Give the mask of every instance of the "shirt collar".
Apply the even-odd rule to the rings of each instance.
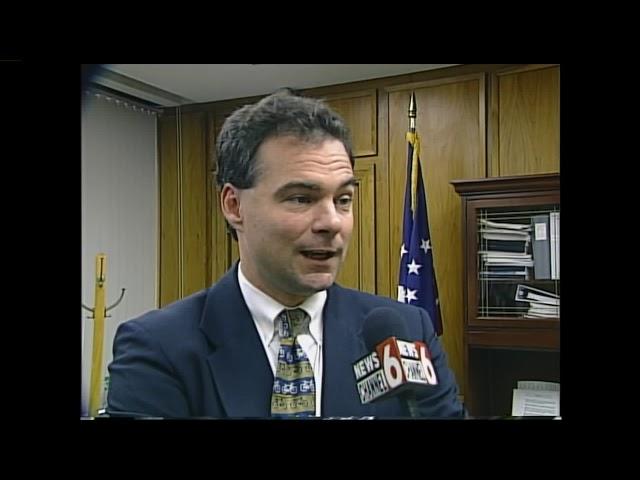
[[[238,268],[238,278],[240,289],[249,310],[255,322],[259,332],[266,344],[268,344],[273,340],[275,333],[275,327],[274,322],[276,317],[282,310],[292,308],[285,306],[260,290],[248,281],[242,271],[241,261]],[[295,307],[305,310],[310,315],[310,334],[318,345],[322,345],[322,311],[326,301],[327,295],[326,289],[312,295],[306,299],[299,305]]]

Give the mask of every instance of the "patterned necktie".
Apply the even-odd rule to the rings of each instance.
[[[271,411],[272,417],[282,418],[305,417],[315,416],[315,384],[313,370],[308,358],[302,349],[297,339],[298,335],[309,333],[309,316],[303,309],[294,309],[292,310],[283,310],[279,315],[276,321],[280,337],[280,343],[276,373],[274,381],[271,405]]]

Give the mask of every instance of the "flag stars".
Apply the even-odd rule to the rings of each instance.
[[[399,285],[398,288],[398,299],[397,297],[398,302],[404,303],[405,301],[406,296],[405,289],[402,285]]]
[[[401,245],[401,249],[400,258],[401,260],[404,255],[404,254],[408,253],[408,250],[406,250],[404,243]]]
[[[417,301],[417,295],[416,297],[417,290],[412,290],[407,288],[406,293],[406,298],[405,296],[406,302],[406,303],[410,303],[413,299],[413,301]]]
[[[417,264],[415,263],[415,259],[412,259],[412,262],[409,264],[407,264],[407,268],[409,269],[408,274],[414,274],[419,275],[419,271],[418,273],[419,268],[423,268],[421,264]]]
[[[422,239],[420,248],[424,250],[425,254],[426,254],[429,249],[431,249],[430,243],[430,239]]]

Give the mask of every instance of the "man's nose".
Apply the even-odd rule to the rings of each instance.
[[[314,233],[324,233],[335,234],[341,230],[344,214],[338,211],[333,199],[322,202],[318,203],[312,228]]]

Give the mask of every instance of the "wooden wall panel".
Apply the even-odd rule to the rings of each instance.
[[[490,176],[507,176],[559,172],[560,158],[560,141],[559,66],[553,66],[544,68],[529,67],[492,74],[492,135],[493,144]]]
[[[389,207],[391,250],[390,283],[397,286],[401,239],[402,217],[406,176],[407,146],[405,136],[409,123],[407,113],[411,92],[415,92],[417,105],[417,131],[421,140],[421,165],[426,192],[429,221],[444,330],[442,340],[452,368],[461,385],[463,378],[463,334],[462,261],[461,206],[459,198],[448,182],[453,179],[485,177],[484,104],[484,76],[472,75],[457,80],[435,81],[391,88],[389,92],[389,173],[390,192]]]
[[[355,165],[354,174],[358,182],[355,191],[353,206],[354,223],[352,237],[346,258],[336,282],[345,287],[352,288],[371,293],[375,293],[376,286],[375,263],[373,259],[375,255],[375,209],[374,186],[374,164],[361,162]]]
[[[353,145],[353,152],[355,157],[369,156],[377,154],[377,98],[375,89],[369,89],[364,91],[341,93],[322,96],[326,101],[328,105],[341,115],[351,130]]]
[[[204,112],[191,112],[182,115],[182,167],[181,184],[183,218],[182,239],[182,257],[183,273],[182,278],[183,284],[182,295],[186,296],[196,292],[206,287],[207,279],[207,223],[206,200],[207,196],[206,187],[207,174],[206,143],[205,137],[206,125]]]
[[[159,215],[160,219],[159,226],[160,241],[159,262],[159,307],[164,306],[180,298],[179,283],[180,262],[178,241],[179,213],[176,120],[175,116],[161,115],[158,119],[158,140],[159,186],[160,190],[159,201]]]
[[[159,166],[160,190],[160,306],[165,305],[206,287],[209,277],[207,270],[208,258],[207,235],[206,144],[206,115],[201,112],[190,112],[179,116],[165,114],[159,118]]]

